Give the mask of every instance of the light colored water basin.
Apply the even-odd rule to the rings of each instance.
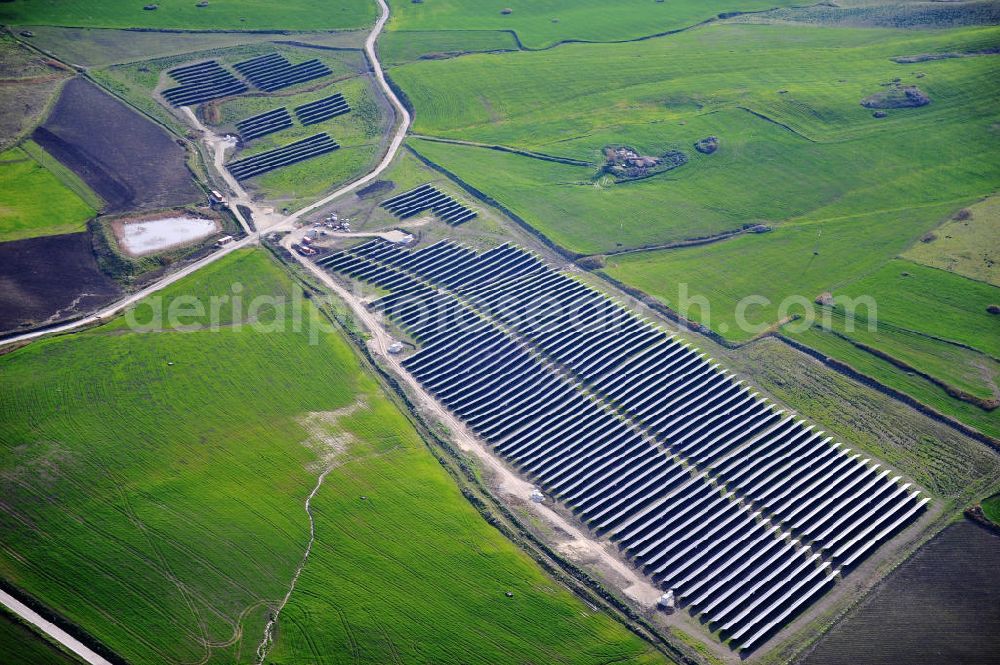
[[[121,226],[120,240],[125,251],[135,256],[140,256],[158,252],[170,248],[191,243],[209,236],[217,231],[217,224],[215,220],[185,216],[127,222]]]

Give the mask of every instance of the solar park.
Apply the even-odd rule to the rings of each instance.
[[[267,92],[271,92],[326,76],[332,73],[330,69],[318,59],[313,59],[294,65],[279,53],[272,53],[234,64],[235,69],[243,75],[256,87]]]
[[[179,82],[180,86],[167,89],[163,92],[163,97],[175,107],[195,105],[203,102],[222,97],[241,94],[248,90],[247,86],[214,60],[171,69],[166,73]]]
[[[424,184],[414,189],[384,201],[379,205],[400,219],[406,219],[428,209],[432,211],[448,224],[457,225],[468,221],[476,216],[476,212],[464,206],[451,197],[429,184]]]
[[[915,520],[930,499],[869,458],[845,448],[793,414],[779,410],[698,350],[581,282],[549,267],[533,254],[508,244],[480,253],[446,240],[412,252],[378,239],[316,259],[320,268],[381,287],[389,293],[372,303],[418,342],[419,349],[402,364],[433,395],[464,421],[505,460],[576,514],[595,534],[610,537],[633,564],[737,650],[748,652],[758,647],[897,532]]]
[[[240,136],[247,141],[292,127],[292,118],[286,108],[279,108],[250,117],[236,123]]]
[[[299,106],[294,109],[297,117],[303,125],[315,124],[350,112],[350,106],[340,92],[331,96]]]
[[[238,180],[243,180],[337,150],[341,146],[326,133],[320,133],[276,149],[261,153],[229,163],[226,167]]]

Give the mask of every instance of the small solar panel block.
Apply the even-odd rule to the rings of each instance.
[[[458,225],[470,220],[478,214],[429,184],[425,184],[414,189],[381,202],[382,207],[401,219],[406,219],[426,210],[430,210],[450,225]]]

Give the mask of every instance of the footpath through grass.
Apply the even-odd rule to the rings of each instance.
[[[279,623],[276,662],[316,662],[313,647],[320,639],[322,658],[383,663],[393,651],[408,660],[445,653],[483,654],[492,662],[548,661],[553,653],[597,663],[605,652],[641,662],[659,661],[646,644],[604,615],[596,614],[542,576],[535,564],[483,521],[461,495],[404,418],[361,365],[340,333],[321,334],[311,343],[307,325],[296,331],[296,309],[276,305],[299,290],[264,251],[239,251],[170,287],[135,310],[134,322],[147,324],[159,307],[181,313],[188,331],[134,331],[123,318],[91,331],[40,341],[0,358],[0,474],[4,499],[0,574],[132,662],[251,662],[270,610],[283,597],[305,550],[310,531],[303,503],[324,466],[338,465],[315,499],[317,542],[284,621]],[[211,317],[211,296],[229,296]],[[316,311],[307,300],[299,311],[308,322]],[[308,637],[295,636],[305,620],[312,622]],[[393,621],[373,620],[387,610]],[[195,329],[216,320],[216,329]]]

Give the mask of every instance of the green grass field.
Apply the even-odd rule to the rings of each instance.
[[[1000,525],[1000,493],[982,501],[981,506],[986,517],[996,524]]]
[[[813,348],[828,356],[845,363],[854,369],[912,397],[942,413],[952,417],[994,438],[1000,438],[1000,414],[997,410],[989,411],[968,402],[955,399],[942,388],[913,373],[907,372],[867,351],[858,348],[848,340],[813,326],[807,331],[790,336],[795,340]],[[948,369],[942,378],[936,371],[931,374],[956,384],[955,370]],[[892,356],[902,356],[901,347],[889,346],[884,350]],[[964,364],[959,367],[960,372],[970,365]],[[923,371],[928,371],[928,367],[917,365]],[[932,356],[939,363],[941,358]]]
[[[974,279],[1000,286],[1000,197],[994,196],[968,207],[965,213],[947,221],[924,237],[904,253],[903,257],[918,263],[950,271]]]
[[[354,662],[575,663],[660,663],[663,658],[601,613],[589,610],[552,582],[478,516],[395,409],[383,403],[342,421],[356,437],[313,501],[318,526],[316,546],[280,621],[277,642],[269,659],[275,663],[294,664],[342,663],[349,656]]]
[[[544,48],[561,41],[619,41],[683,29],[712,18],[722,13],[756,11],[794,4],[785,0],[675,0],[658,4],[649,0],[621,0],[610,6],[600,0],[510,0],[504,3],[492,4],[469,0],[435,0],[416,4],[408,0],[391,0],[390,30],[507,30],[515,32],[526,48]],[[513,10],[509,15],[500,14],[505,7]]]
[[[418,150],[518,213],[545,235],[573,252],[596,253],[702,237],[758,222],[813,221],[948,202],[956,206],[993,190],[998,174],[991,163],[996,95],[988,80],[996,75],[996,58],[963,58],[904,66],[889,60],[895,55],[945,49],[970,49],[1000,42],[1000,34],[993,28],[929,33],[788,27],[719,25],[641,43],[566,46],[549,52],[473,55],[442,61],[421,61],[395,68],[391,74],[416,106],[416,133],[512,146],[592,162],[593,168],[572,166],[463,146],[415,144]],[[679,149],[689,154],[689,163],[658,177],[615,185],[595,178],[603,146],[624,143],[652,155]],[[895,77],[920,84],[935,101],[927,108],[894,110],[887,119],[875,119],[858,101]],[[693,142],[710,134],[720,138],[720,150],[708,157],[693,151]]]
[[[143,3],[124,0],[105,0],[95,3],[77,1],[63,2],[52,0],[13,0],[0,6],[0,23],[11,24],[114,28],[141,28],[187,30],[336,30],[361,28],[373,23],[377,15],[376,3],[365,0],[345,0],[334,5],[316,0],[295,0],[278,4],[257,0],[214,0],[204,7],[197,7],[195,2],[184,0],[160,0],[153,11],[143,10]]]
[[[392,66],[420,59],[434,59],[473,52],[517,50],[518,46],[515,36],[509,32],[504,31],[472,30],[431,30],[427,31],[393,31],[384,33],[378,40],[379,56],[385,66]]]
[[[31,141],[22,146],[0,153],[0,242],[82,231],[86,228],[86,221],[94,216],[102,203],[77,177]]]
[[[877,302],[879,325],[897,329],[916,331],[938,338],[964,344],[994,358],[1000,358],[1000,317],[987,312],[987,307],[1000,299],[1000,288],[974,281],[937,269],[924,267],[907,261],[895,260],[888,263],[874,273],[844,287],[842,291],[853,298],[868,294]]]
[[[296,332],[294,308],[249,308],[257,296],[289,298],[297,289],[266,252],[241,251],[164,290],[162,301],[151,299],[133,311],[133,323],[148,323],[159,301],[165,313],[200,302],[207,310],[177,320],[188,327],[208,324],[212,296],[239,296],[244,304],[237,309],[231,299],[219,308],[217,329],[155,331],[128,327],[125,317],[88,332],[39,341],[0,358],[0,454],[5,500],[0,573],[132,662],[251,662],[269,610],[283,596],[306,547],[309,529],[303,503],[324,466],[336,465],[316,499],[317,543],[289,608],[289,626],[279,625],[276,662],[317,662],[309,644],[296,637],[294,626],[310,620],[323,640],[323,657],[381,663],[391,650],[409,655],[464,652],[488,654],[496,662],[546,661],[550,650],[590,660],[588,654],[614,654],[638,662],[657,662],[649,647],[604,615],[593,613],[541,575],[535,565],[476,515],[400,413],[380,391],[339,332],[322,333],[311,344],[308,324]],[[539,636],[539,642],[484,644],[482,626],[501,634]],[[391,598],[394,621],[374,624],[371,610]],[[510,587],[519,592],[511,604],[490,603],[495,591]],[[316,310],[306,301],[303,316],[308,323]]]

